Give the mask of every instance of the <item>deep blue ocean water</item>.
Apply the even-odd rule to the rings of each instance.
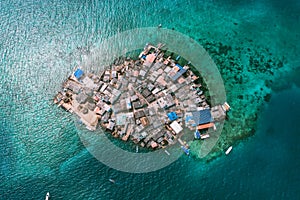
[[[251,38],[259,45],[265,45],[280,55],[287,54],[294,58],[289,61],[291,68],[300,66],[299,49],[300,6],[299,1],[206,1],[146,1],[15,1],[2,0],[0,4],[0,85],[0,199],[43,199],[48,190],[51,194],[51,199],[268,199],[300,199],[300,162],[299,155],[300,151],[299,140],[300,100],[299,77],[295,74],[281,77],[278,82],[287,84],[283,87],[276,87],[269,102],[264,104],[259,114],[256,134],[236,145],[228,156],[222,156],[208,163],[184,156],[164,169],[146,174],[131,174],[110,169],[90,155],[79,139],[72,115],[52,105],[53,95],[60,89],[60,85],[77,63],[101,40],[118,32],[138,27],[156,26],[161,23],[166,28],[173,28],[194,38],[201,36],[226,42],[234,42],[243,46],[241,42],[246,36]],[[232,39],[230,29],[234,21],[243,24],[237,35]],[[108,178],[113,178],[117,183],[108,182]]]

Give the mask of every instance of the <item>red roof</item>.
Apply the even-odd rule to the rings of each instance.
[[[146,60],[152,63],[153,63],[156,58],[155,54],[153,53],[148,55],[147,54]]]
[[[155,148],[159,145],[157,143],[153,141],[151,144],[152,149],[153,148]]]
[[[198,125],[197,127],[199,130],[209,128],[214,126],[214,123],[208,123],[206,124]]]

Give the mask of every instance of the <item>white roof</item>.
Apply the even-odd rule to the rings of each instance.
[[[158,92],[162,90],[160,88],[156,88],[151,92],[154,94],[158,93]]]
[[[117,72],[116,71],[112,71],[112,77],[115,78],[117,77]]]
[[[143,70],[141,70],[139,74],[141,76],[145,76],[146,74],[147,73]]]
[[[167,66],[164,71],[167,73],[169,73],[170,72],[172,68],[168,66]]]
[[[174,130],[176,134],[180,133],[183,129],[181,126],[177,121],[173,121],[170,125],[170,127]]]
[[[104,83],[101,88],[100,91],[100,92],[104,92],[105,90],[108,86],[106,83]]]
[[[112,108],[110,106],[104,103],[102,108],[107,111],[108,111]]]

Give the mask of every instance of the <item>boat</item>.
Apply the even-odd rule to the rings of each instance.
[[[139,150],[137,145],[136,148],[136,153],[138,153],[138,149]]]
[[[181,146],[182,149],[186,155],[189,155],[189,149],[187,147],[183,146]]]
[[[201,139],[205,139],[210,137],[209,134],[201,134],[200,138],[201,136]]]
[[[231,107],[230,106],[226,101],[222,106],[222,107],[225,112],[229,111]]]
[[[225,154],[228,155],[231,151],[233,147],[231,146],[226,150]]]
[[[48,191],[45,198],[45,200],[49,200],[50,196],[50,193]]]
[[[196,131],[194,133],[194,138],[196,139],[200,139],[201,137],[201,135],[199,131],[198,130],[197,128]]]
[[[110,178],[109,181],[114,184],[115,184],[115,180]]]
[[[170,156],[170,153],[166,150],[165,149],[165,153]]]

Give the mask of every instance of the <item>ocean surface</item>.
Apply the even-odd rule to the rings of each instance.
[[[198,199],[300,199],[300,125],[300,2],[296,0],[283,1],[275,0],[260,0],[244,1],[240,0],[214,1],[189,0],[97,1],[82,1],[68,0],[64,1],[2,0],[0,4],[0,132],[0,200],[23,199],[44,199],[46,192],[50,191],[51,199]],[[173,29],[194,39],[206,48],[219,68],[225,84],[228,100],[232,106],[232,113],[227,121],[214,156],[208,160],[182,155],[177,161],[166,167],[154,172],[139,174],[122,172],[108,167],[100,162],[89,153],[78,136],[79,131],[73,116],[52,104],[53,97],[60,88],[62,82],[79,63],[94,49],[100,48],[99,41],[120,32],[140,27],[156,27],[161,23],[163,28]],[[247,55],[260,57],[257,68],[253,69],[247,59]],[[233,151],[226,157],[222,148],[233,144]],[[222,51],[215,52],[211,47],[222,44]],[[229,70],[239,65],[244,67],[239,71]],[[115,180],[115,184],[111,183],[110,178]],[[232,63],[225,60],[232,59]]]

